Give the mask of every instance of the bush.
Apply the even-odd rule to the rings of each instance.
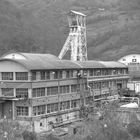
[[[27,131],[26,129],[22,134],[24,140],[37,140],[37,136],[36,133]]]
[[[53,135],[51,134],[49,135],[44,135],[44,136],[39,138],[39,140],[60,140]]]
[[[136,121],[131,123],[130,123],[127,128],[129,133],[135,138],[140,138],[140,121]]]

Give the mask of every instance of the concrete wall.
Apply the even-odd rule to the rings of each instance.
[[[58,124],[58,120],[60,122],[59,124],[65,123],[69,123],[74,121],[79,118],[79,111],[74,111],[76,112],[72,112],[65,114],[53,116],[47,118],[43,118],[39,120],[35,121],[34,120],[34,125],[35,129],[33,129],[37,132],[48,131],[52,129],[52,125],[49,123],[52,122],[55,124],[53,125]]]

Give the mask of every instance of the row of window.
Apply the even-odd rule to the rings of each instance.
[[[58,86],[52,87],[47,87],[47,93],[48,97],[50,95],[57,95],[58,93],[61,94],[70,93],[70,87],[71,89],[71,93],[77,92],[78,88],[78,86],[77,85],[73,85],[69,86],[70,85],[63,85],[65,86],[60,86],[59,91],[58,90]],[[16,91],[16,97],[19,98],[28,98],[28,88],[17,88]],[[32,97],[40,97],[45,96],[45,87],[43,88],[33,88],[32,91]],[[2,94],[4,96],[10,96],[10,97],[14,96],[14,89],[12,88],[1,88]]]
[[[90,82],[89,85],[92,89],[100,89],[112,87],[117,87],[117,83],[121,83],[123,85],[121,86],[126,86],[127,82],[126,84],[126,80],[111,80],[113,81],[109,81],[97,82]]]
[[[78,87],[78,85],[74,85],[68,86],[70,85],[63,85],[65,86],[60,86],[59,90],[58,87],[58,86],[51,87],[47,87],[47,96],[53,95],[57,95],[59,92],[59,94],[63,94],[70,93],[70,89],[71,91],[71,93],[77,92],[78,90],[79,85]],[[34,88],[33,91],[32,96],[34,97],[38,97],[45,96],[45,88]]]
[[[52,76],[52,79],[62,79],[63,77],[63,75],[64,71],[58,71],[60,72],[56,71],[41,71],[40,74],[40,80],[49,80]],[[28,80],[28,72],[16,72],[15,75],[15,80]],[[5,80],[12,80],[14,79],[14,75],[13,72],[1,72],[1,76],[2,78],[0,79]],[[67,70],[69,71],[65,71],[65,78],[69,78],[76,77],[76,73],[78,73],[74,70]],[[32,80],[36,80],[37,73],[36,72],[32,72]]]
[[[76,77],[76,75],[77,71],[75,70],[69,70],[65,71],[41,71],[40,74],[40,80],[46,80],[50,79],[51,75],[53,79],[60,79],[64,78],[63,74],[64,75],[65,74],[65,78],[71,78]]]
[[[93,69],[95,70],[92,69],[90,70],[89,71],[89,76],[94,76],[107,75],[111,75],[124,74],[128,74],[128,70],[126,69],[101,69],[103,70],[99,69]]]
[[[17,88],[16,91],[16,97],[19,98],[28,98],[28,88]],[[10,97],[14,96],[14,89],[12,88],[1,88],[2,95],[5,96]]]
[[[46,112],[48,113],[52,113],[60,111],[62,111],[75,108],[79,108],[80,104],[80,99],[75,99],[77,100],[66,101],[58,103],[54,103],[45,105],[35,106],[33,108],[33,114],[34,116],[46,114]],[[17,116],[28,116],[29,114],[29,112],[28,107],[18,106],[16,107],[17,111]],[[86,97],[85,103],[88,104],[89,104],[93,101],[93,97],[91,95],[90,97]]]
[[[15,80],[28,80],[28,72],[16,72],[15,75]],[[3,80],[13,80],[14,79],[13,72],[1,72],[2,81]]]
[[[55,79],[70,78],[77,77],[77,71],[75,70],[67,70],[65,71],[43,71],[39,72],[40,79],[38,80],[44,80]],[[128,70],[127,69],[123,69],[119,68],[121,69],[96,69],[84,70],[84,73],[90,73],[87,75],[92,76],[109,75],[123,74],[127,74],[128,72]],[[15,75],[15,80],[28,80],[29,76],[28,78],[28,72],[16,72]],[[14,75],[13,72],[1,72],[2,81],[3,80],[12,80],[14,79]],[[37,78],[36,79],[37,75],[37,72],[35,71],[33,72],[32,73],[32,80],[36,80]]]
[[[109,81],[105,81],[103,82],[90,82],[89,85],[92,89],[96,89],[109,88]]]
[[[42,97],[47,95],[48,96],[61,94],[74,93],[79,92],[80,90],[80,86],[75,84],[76,85],[68,85],[60,86],[58,89],[58,86],[50,87],[44,88],[46,87],[38,88],[33,88],[32,91],[32,97]],[[110,85],[110,87],[116,86],[116,82],[114,81],[106,81],[102,82],[90,82],[89,85],[92,89],[96,89],[109,88],[109,83]],[[19,98],[28,98],[28,88],[17,88],[16,91],[16,97]],[[1,91],[2,91],[2,95],[7,96],[14,96],[14,89],[12,88],[2,88]],[[88,90],[87,84],[85,83],[83,87],[83,90],[86,91]],[[122,83],[123,83],[123,79],[122,81],[119,82]],[[45,93],[46,91],[46,95]]]
[[[67,101],[66,101],[58,103],[54,103],[45,105],[35,106],[33,108],[33,114],[34,116],[46,114],[46,112],[49,113],[51,113],[65,110],[74,108],[78,108],[80,104],[80,99],[75,99],[77,100]],[[16,107],[17,115],[18,116],[27,116],[29,115],[29,111],[28,107],[18,106]]]
[[[39,115],[45,114],[46,112],[46,107],[47,109],[47,113],[51,113],[61,111],[68,110],[66,109],[78,108],[80,104],[80,99],[75,99],[77,100],[73,100],[70,102],[71,101],[66,101],[58,103],[47,104],[47,107],[46,105],[36,106],[33,107],[33,112],[34,116]]]

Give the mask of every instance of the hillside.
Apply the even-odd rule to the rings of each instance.
[[[131,53],[139,53],[140,51],[140,1],[138,0],[87,0],[24,0],[1,0],[0,3],[0,55],[10,50],[15,50],[25,52],[31,52],[50,53],[58,55],[68,35],[69,31],[66,15],[70,9],[80,11],[87,15],[87,27],[88,57],[89,59],[106,60],[114,60],[126,54]]]

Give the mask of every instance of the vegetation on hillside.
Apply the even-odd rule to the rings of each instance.
[[[115,60],[124,55],[130,53],[137,53],[140,51],[139,44],[140,46],[140,41],[139,37],[140,33],[140,4],[139,0],[88,0],[38,0],[1,0],[0,3],[0,55],[10,50],[15,50],[25,52],[31,52],[50,53],[58,55],[67,37],[69,32],[68,23],[66,15],[70,9],[76,10],[82,12],[87,15],[87,35],[88,55],[89,59]]]

